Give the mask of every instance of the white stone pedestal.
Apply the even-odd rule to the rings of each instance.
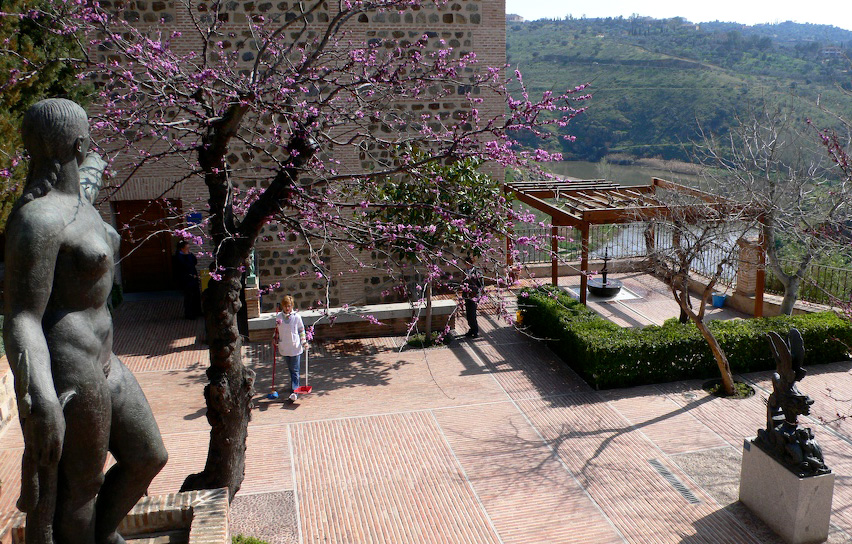
[[[828,537],[829,526],[835,477],[834,473],[804,478],[800,478],[752,443],[752,439],[746,439],[744,443],[740,484],[740,501],[789,544],[814,544],[824,542]]]

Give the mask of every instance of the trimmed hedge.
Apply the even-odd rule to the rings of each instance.
[[[245,536],[241,534],[232,537],[232,544],[270,544],[263,540],[253,537],[249,536]]]
[[[601,317],[562,290],[552,286],[522,289],[517,303],[523,314],[523,323],[535,335],[546,339],[551,348],[592,386],[601,389],[674,381],[686,379],[719,377],[718,368],[707,343],[693,324],[681,324],[675,319],[670,319],[661,326],[649,326],[639,329],[623,328]],[[831,311],[812,314],[741,320],[711,321],[708,325],[724,350],[734,373],[741,373],[773,369],[776,365],[765,334],[775,330],[784,337],[795,326],[802,334],[806,351],[805,365],[840,361],[849,358],[849,348],[852,344],[852,324]]]

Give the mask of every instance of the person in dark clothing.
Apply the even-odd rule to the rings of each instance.
[[[462,287],[462,295],[464,302],[466,319],[469,326],[469,331],[464,335],[469,338],[475,338],[479,336],[479,328],[477,320],[477,303],[481,294],[482,288],[482,279],[479,270],[474,266],[472,266],[465,277]]]
[[[190,252],[189,243],[185,240],[180,240],[177,245],[177,249],[173,257],[173,264],[174,274],[179,288],[183,290],[184,296],[184,311],[186,319],[197,319],[201,314],[201,304],[200,279],[196,268],[197,264],[197,259],[195,255]]]

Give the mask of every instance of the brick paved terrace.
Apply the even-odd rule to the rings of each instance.
[[[744,376],[759,392],[747,400],[726,400],[707,396],[697,381],[594,392],[542,345],[489,315],[482,315],[480,339],[460,339],[443,348],[400,351],[402,338],[388,338],[316,343],[310,361],[312,393],[296,402],[266,400],[271,384],[271,346],[254,344],[245,347],[247,362],[257,371],[257,404],[249,434],[246,481],[232,506],[232,530],[277,543],[616,543],[773,543],[779,541],[736,502],[742,441],[764,424],[764,405],[770,386],[766,372]],[[208,436],[202,396],[207,354],[201,342],[201,322],[184,321],[179,298],[124,303],[116,314],[116,351],[136,375],[153,407],[171,459],[149,489],[151,494],[174,493],[186,475],[204,467]],[[836,417],[847,412],[852,393],[851,362],[812,367],[800,387],[817,400],[811,421],[829,464],[837,472],[830,543],[852,542],[852,421]],[[17,498],[22,442],[19,427],[14,421],[0,434],[0,528],[9,522]],[[658,310],[647,306],[638,312],[650,317]],[[634,319],[639,314],[615,304]],[[461,318],[456,332],[467,330]]]

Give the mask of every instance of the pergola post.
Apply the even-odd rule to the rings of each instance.
[[[766,252],[766,240],[763,228],[761,228],[758,237],[758,264],[756,272],[755,291],[755,304],[753,313],[754,317],[763,317],[763,308],[765,284]],[[761,226],[764,224],[762,215],[760,219]]]
[[[585,223],[580,226],[581,234],[581,261],[580,266],[581,270],[580,289],[580,302],[585,306],[587,302],[588,267],[589,245],[589,233],[590,227],[589,223]]]
[[[553,287],[558,285],[558,230],[557,226],[553,225],[551,227],[551,279]]]

